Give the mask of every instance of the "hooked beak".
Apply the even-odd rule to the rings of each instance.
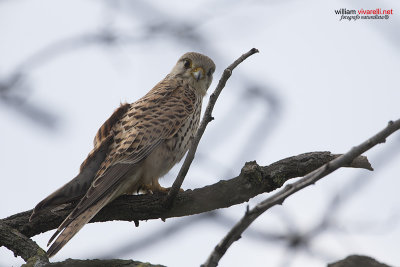
[[[203,69],[201,68],[196,68],[192,73],[193,77],[197,80],[195,81],[199,81],[204,76],[203,72],[204,73]]]

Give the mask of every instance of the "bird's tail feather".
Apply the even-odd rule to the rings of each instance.
[[[103,139],[102,143],[92,150],[92,151],[81,165],[80,172],[76,177],[44,199],[39,203],[35,207],[30,218],[30,222],[40,211],[49,206],[53,206],[62,204],[77,200],[83,197],[89,188],[100,166],[104,160],[106,156],[107,149],[109,145],[112,140],[112,135]]]
[[[97,214],[109,201],[109,198],[104,198],[98,202],[78,216],[76,218],[72,219],[68,216],[60,226],[55,233],[48,242],[48,246],[57,236],[57,238],[47,251],[47,255],[50,257],[54,256],[77,232]]]
[[[30,217],[30,221],[37,216],[38,213],[45,208],[50,206],[54,206],[70,202],[82,198],[88,189],[93,179],[93,175],[91,174],[88,175],[86,172],[82,172],[69,182],[57,190],[37,204],[33,210],[32,214]]]

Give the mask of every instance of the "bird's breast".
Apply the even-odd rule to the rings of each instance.
[[[174,159],[174,164],[180,161],[189,148],[191,144],[192,140],[195,135],[199,125],[200,116],[201,108],[201,103],[197,105],[194,111],[182,125],[174,136],[174,137],[166,141],[166,145],[171,153]]]
[[[144,183],[149,183],[152,179],[159,178],[163,176],[177,163],[181,160],[189,148],[191,144],[193,138],[198,128],[200,118],[201,106],[201,102],[196,109],[181,126],[173,137],[164,141],[146,158],[145,162]]]

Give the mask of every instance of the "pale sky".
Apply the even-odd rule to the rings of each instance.
[[[33,208],[42,199],[76,175],[80,165],[92,147],[92,140],[99,126],[121,102],[133,102],[142,96],[167,74],[181,55],[188,51],[202,52],[214,59],[217,69],[210,90],[214,90],[223,70],[239,56],[254,46],[261,51],[242,63],[233,73],[215,107],[214,120],[207,129],[199,147],[199,152],[183,185],[184,189],[201,187],[236,176],[246,161],[255,160],[261,165],[267,165],[285,157],[313,151],[346,152],[385,127],[388,121],[400,118],[400,70],[399,1],[393,1],[241,1],[153,1],[148,4],[144,1],[21,1],[0,1],[0,82],[4,82],[16,70],[22,70],[26,76],[12,94],[26,99],[23,105],[34,106],[55,118],[55,127],[49,127],[35,121],[9,103],[0,100],[1,148],[0,158],[2,174],[0,218]],[[398,245],[400,241],[400,200],[398,196],[400,165],[400,134],[396,133],[383,144],[366,153],[376,171],[342,169],[286,200],[283,206],[275,207],[261,216],[227,252],[219,266],[322,266],[351,254],[364,254],[390,265],[400,264]],[[204,262],[214,247],[243,215],[248,204],[252,207],[270,195],[263,194],[246,203],[222,210],[217,217],[189,217],[189,224],[182,218],[141,222],[138,228],[127,222],[111,222],[86,225],[52,260],[79,259],[109,257],[130,259],[170,266],[198,266]],[[293,231],[307,232],[319,223],[331,199],[352,185],[348,198],[333,216],[334,227],[312,239],[310,251],[290,251],[283,242],[265,240],[264,234],[283,234]],[[394,9],[388,20],[340,21],[334,10],[342,8],[353,9]],[[19,266],[23,261],[2,246],[0,250],[0,266]],[[50,231],[32,238],[43,248],[54,231]],[[160,183],[170,187],[179,169],[178,165]],[[156,235],[177,224],[183,229],[170,236]],[[113,43],[98,38],[108,32],[116,33]]]

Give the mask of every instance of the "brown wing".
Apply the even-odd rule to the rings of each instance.
[[[120,105],[113,113],[103,124],[99,129],[94,139],[94,146],[95,148],[100,144],[107,138],[109,137],[114,126],[123,116],[129,110],[130,106],[130,104],[126,103]],[[86,160],[81,166],[81,169],[85,164]]]
[[[105,205],[119,194],[127,179],[133,176],[139,162],[145,158],[158,145],[164,140],[173,137],[182,125],[194,111],[196,96],[188,86],[171,79],[165,79],[152,89],[146,96],[134,103],[121,119],[111,129],[114,135],[108,153],[88,191],[76,207],[58,228],[49,243],[61,232],[61,234],[49,249],[49,256],[53,255],[60,249]],[[129,184],[139,183],[139,177],[134,177],[138,180],[134,181],[130,180]]]
[[[111,145],[109,154],[103,163],[97,175],[97,179],[101,179],[102,175],[108,167],[116,163],[123,163],[136,164],[146,157],[159,143],[174,136],[175,134],[194,111],[194,106],[198,100],[195,93],[189,87],[180,80],[170,79],[166,78],[152,89],[149,93],[139,100],[131,105],[131,107],[118,124],[118,127],[113,129],[115,134],[114,141]]]
[[[105,159],[109,146],[113,140],[111,130],[129,108],[130,104],[122,104],[99,129],[94,141],[94,148],[85,160],[81,165],[79,174],[73,179],[37,204],[33,210],[30,221],[34,219],[38,215],[40,211],[47,207],[58,205],[81,199],[86,193],[94,179],[102,163]]]

